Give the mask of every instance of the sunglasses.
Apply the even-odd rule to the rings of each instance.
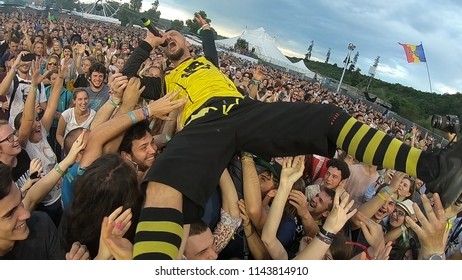
[[[57,66],[58,66],[58,64],[54,62],[49,62],[48,65]]]
[[[14,136],[18,136],[18,133],[15,129],[15,131],[2,140],[1,139],[0,143],[6,142],[4,141],[8,141],[9,143],[13,143],[14,141]]]

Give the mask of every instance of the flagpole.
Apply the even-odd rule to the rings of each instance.
[[[430,75],[428,64],[426,55],[425,57],[425,61],[427,73],[429,84],[430,89],[430,93],[433,93],[431,80]],[[422,41],[420,42],[422,46],[423,47]]]

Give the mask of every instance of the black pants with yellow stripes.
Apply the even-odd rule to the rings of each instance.
[[[154,181],[166,184],[180,191],[184,196],[183,214],[185,223],[191,223],[201,218],[208,198],[217,184],[223,170],[236,152],[245,151],[264,157],[291,156],[306,154],[315,154],[332,157],[337,147],[343,149],[360,161],[371,164],[402,171],[426,181],[434,178],[437,172],[428,172],[428,169],[438,168],[435,156],[410,147],[382,132],[360,123],[336,106],[304,103],[264,103],[247,98],[241,99],[226,98],[214,100],[208,103],[207,114],[190,122],[184,129],[175,135],[147,173],[145,181]]]

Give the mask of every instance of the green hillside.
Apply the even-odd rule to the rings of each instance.
[[[410,87],[399,84],[392,84],[374,78],[369,88],[369,93],[378,97],[392,105],[392,110],[402,116],[425,127],[430,128],[430,119],[431,115],[436,114],[442,115],[451,114],[462,116],[462,94],[459,93],[451,95],[447,94],[440,95],[435,93],[423,92]],[[343,65],[339,66],[320,62],[303,60],[309,69],[323,76],[331,78],[335,80],[339,80],[343,70]],[[365,90],[369,81],[369,76],[361,74],[361,68],[354,71],[347,70],[344,77],[343,83],[356,87],[360,90]],[[296,62],[301,58],[288,57],[291,61]]]

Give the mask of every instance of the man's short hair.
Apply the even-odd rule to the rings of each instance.
[[[104,76],[104,80],[106,77],[107,71],[105,66],[101,63],[99,62],[95,62],[90,66],[88,74],[88,77],[91,77],[91,74],[94,72],[102,73]]]
[[[67,134],[64,139],[63,144],[63,149],[66,156],[69,152],[72,146],[75,141],[80,135],[84,129],[85,128],[79,127],[77,128],[76,128],[67,133]]]
[[[149,121],[148,120],[144,120],[132,126],[128,129],[126,131],[119,147],[119,152],[125,152],[129,154],[133,153],[132,152],[132,144],[134,140],[138,140],[142,138],[146,135],[146,132],[150,133],[149,125]]]
[[[329,160],[327,164],[327,168],[332,167],[337,168],[341,173],[342,180],[349,178],[350,174],[350,172],[348,164],[344,161],[339,159],[333,158]]]
[[[10,42],[15,42],[13,43],[19,44],[20,43],[20,39],[18,37],[13,35],[10,40]]]
[[[326,188],[323,188],[322,191],[326,192],[331,199],[331,201],[329,202],[327,211],[331,211],[333,207],[335,195],[335,190]]]
[[[198,235],[203,233],[209,228],[207,224],[202,220],[196,222],[191,224],[190,227],[189,235],[190,237],[193,236]]]

